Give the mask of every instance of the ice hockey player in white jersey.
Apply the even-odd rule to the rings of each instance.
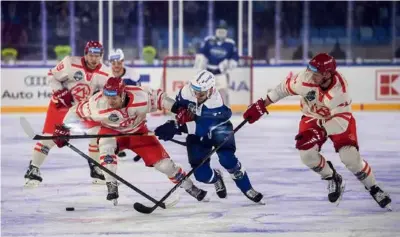
[[[106,66],[101,63],[104,50],[102,44],[97,41],[88,41],[84,49],[84,57],[67,56],[56,66],[48,71],[48,82],[52,90],[53,94],[48,107],[44,126],[43,130],[43,134],[49,135],[53,134],[56,125],[62,123],[63,120],[70,107],[79,102],[88,99],[94,93],[102,88],[111,74],[111,70]],[[25,174],[25,187],[32,187],[38,186],[42,180],[41,174],[39,169],[44,162],[51,148],[55,145],[53,141],[49,140],[37,142],[34,148],[32,159],[28,168]],[[101,170],[89,162],[90,171],[90,175],[93,179],[93,183],[104,183],[104,177]],[[89,145],[89,156],[98,161],[98,148],[96,139],[91,139]]]
[[[237,67],[239,58],[235,41],[227,37],[228,33],[227,25],[225,21],[221,20],[216,30],[215,36],[206,37],[204,41],[199,49],[195,59],[195,63],[194,67],[200,70],[206,69],[215,75],[216,81],[216,88],[222,96],[224,103],[229,106],[229,74]]]
[[[131,68],[125,67],[124,63],[125,59],[124,53],[123,53],[122,49],[118,48],[111,51],[108,58],[109,62],[111,63],[112,73],[114,77],[118,77],[122,79],[125,85],[140,86],[140,75],[137,73]],[[126,159],[126,152],[122,150],[120,150],[119,154],[118,152],[118,157],[122,160]],[[134,158],[137,159],[141,159],[138,156]]]
[[[87,130],[87,134],[105,134],[136,133],[145,134],[149,132],[146,123],[146,115],[157,110],[170,109],[175,101],[167,96],[163,91],[157,90],[146,89],[134,86],[127,86],[123,84],[121,78],[110,77],[102,91],[94,95],[87,101],[81,102],[70,109],[64,120],[64,126],[59,126],[56,130],[53,135],[57,136],[69,134],[69,127],[74,127],[78,124],[83,125]],[[141,156],[146,166],[153,167],[165,175],[174,183],[178,183],[187,173],[173,161],[155,136],[138,136],[108,137],[99,139],[100,163],[116,174],[118,160],[116,154],[119,149],[130,149]],[[207,192],[196,187],[190,179],[186,179],[181,185],[188,193],[199,201],[207,201]],[[107,200],[112,200],[115,204],[119,196],[118,189],[117,180],[109,175],[105,174],[106,183],[108,189]],[[66,140],[61,139],[55,139],[54,141],[58,147],[64,147]]]
[[[360,155],[356,129],[356,122],[351,111],[351,99],[349,93],[347,82],[342,75],[336,69],[336,62],[333,57],[325,53],[320,53],[311,59],[306,69],[296,74],[291,74],[280,84],[273,90],[267,93],[266,99],[260,99],[249,107],[244,114],[244,118],[249,120],[249,123],[253,123],[259,119],[264,113],[268,113],[266,107],[288,96],[295,95],[301,96],[301,109],[303,113],[299,125],[299,130],[298,134],[295,138],[296,142],[296,147],[299,151],[302,162],[328,182],[328,200],[333,203],[339,202],[344,190],[344,181],[341,175],[337,173],[331,162],[326,160],[320,152],[321,148],[328,138],[332,141],[335,149],[339,154],[341,160],[345,165],[356,177],[364,186],[380,207],[390,209],[391,199],[388,194],[381,189],[376,182],[374,174],[370,165]]]
[[[222,143],[227,135],[233,132],[233,126],[230,120],[232,113],[230,108],[223,104],[222,98],[219,93],[215,88],[215,78],[213,74],[206,70],[202,70],[191,80],[190,84],[186,85],[181,89],[176,97],[176,102],[170,110],[176,114],[176,121],[171,120],[155,129],[155,134],[162,140],[168,141],[173,138],[175,134],[188,133],[186,139],[189,162],[192,168],[197,167],[212,149]],[[236,145],[234,135],[217,151],[220,164],[229,172],[236,185],[247,198],[257,203],[263,204],[262,200],[263,196],[262,194],[253,189],[247,173],[241,163],[235,155]],[[194,173],[196,180],[208,184],[214,184],[217,195],[221,198],[227,198],[227,191],[223,180],[222,171],[210,168],[210,159],[208,161],[196,169]]]

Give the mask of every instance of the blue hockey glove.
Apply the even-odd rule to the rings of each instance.
[[[155,135],[161,140],[167,141],[172,139],[176,133],[180,135],[181,133],[179,125],[173,120],[169,120],[164,124],[160,126],[155,129]]]

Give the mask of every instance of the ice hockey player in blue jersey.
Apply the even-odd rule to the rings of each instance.
[[[132,68],[128,68],[124,66],[124,54],[122,50],[122,49],[117,48],[119,49],[112,50],[110,53],[108,58],[111,65],[113,76],[116,77],[122,78],[124,83],[127,85],[140,86],[140,75],[134,72]]]
[[[189,162],[192,168],[197,166],[207,155],[212,149],[222,143],[225,137],[233,131],[233,126],[230,120],[232,113],[230,108],[224,105],[220,94],[215,88],[215,78],[213,74],[206,70],[202,70],[192,79],[190,83],[182,88],[176,97],[176,101],[171,111],[176,114],[176,120],[171,120],[160,126],[155,129],[155,134],[162,140],[168,141],[173,138],[175,134],[188,133],[186,139]],[[263,204],[262,200],[263,195],[253,189],[246,171],[238,159],[235,155],[236,147],[234,135],[230,140],[217,151],[220,163],[230,174],[239,189],[251,200],[257,203]],[[214,184],[217,195],[221,198],[226,198],[227,194],[221,171],[210,168],[210,160],[196,170],[194,173],[195,178],[200,182],[210,184]]]
[[[112,72],[114,77],[118,77],[122,79],[124,83],[124,84],[129,85],[136,86],[140,86],[140,75],[135,73],[131,68],[128,68],[124,66],[124,60],[125,58],[122,49],[118,48],[118,49],[111,50],[108,59],[111,65]],[[122,160],[126,159],[127,156],[125,151],[121,151],[118,153],[118,157]],[[137,156],[133,159],[136,161],[140,159],[140,158],[141,157]]]
[[[226,21],[221,20],[216,30],[215,36],[206,37],[204,41],[199,49],[195,59],[195,63],[194,67],[200,70],[206,69],[215,75],[216,81],[216,88],[220,93],[223,99],[224,103],[229,106],[229,84],[229,73],[237,67],[239,58],[235,41],[227,37],[228,33]]]

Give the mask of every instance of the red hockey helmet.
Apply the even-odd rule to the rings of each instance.
[[[100,54],[102,55],[104,50],[103,45],[98,41],[88,41],[86,44],[84,51],[84,53],[85,55],[89,53]]]
[[[322,74],[326,72],[334,73],[336,70],[336,61],[333,57],[326,53],[319,53],[310,60],[308,67],[308,69],[314,72],[317,72]]]
[[[103,90],[103,94],[107,96],[112,96],[123,95],[123,94],[125,87],[125,86],[121,78],[111,77],[110,77],[104,86]]]

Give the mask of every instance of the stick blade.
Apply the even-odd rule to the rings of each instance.
[[[133,206],[135,210],[141,213],[145,214],[149,214],[153,212],[154,211],[153,209],[143,205],[143,204],[136,202],[135,202]]]
[[[35,135],[36,135],[33,129],[28,121],[25,117],[20,117],[20,124],[26,134],[29,138],[34,139]]]

